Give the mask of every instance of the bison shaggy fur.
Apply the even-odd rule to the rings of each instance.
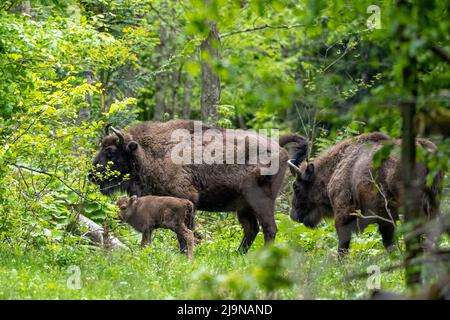
[[[403,200],[401,163],[398,151],[401,141],[392,139],[381,133],[376,132],[361,135],[347,139],[324,151],[312,161],[302,163],[298,166],[290,162],[291,170],[296,173],[296,180],[294,184],[294,194],[292,202],[291,219],[302,223],[309,227],[315,227],[323,217],[332,216],[334,220],[339,242],[338,248],[339,252],[348,252],[352,232],[361,232],[368,224],[377,223],[385,247],[390,247],[393,242],[395,223],[399,218],[400,206]],[[428,217],[435,217],[439,208],[438,196],[442,172],[436,175],[430,188],[426,185],[427,167],[421,163],[416,164],[416,176],[420,187],[421,211]],[[373,164],[373,156],[385,145],[392,145],[391,153],[376,169]],[[418,138],[417,145],[429,152],[436,152],[436,146],[428,140]]]

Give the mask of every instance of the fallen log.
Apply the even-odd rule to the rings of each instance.
[[[100,246],[104,247],[108,249],[130,249],[125,245],[117,238],[113,236],[109,233],[109,229],[101,226],[85,216],[81,214],[77,214],[76,219],[77,224],[84,227],[89,230],[82,235],[87,236],[91,241]]]

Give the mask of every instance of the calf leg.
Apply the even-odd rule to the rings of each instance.
[[[184,222],[188,229],[190,230],[194,230],[195,225],[194,212],[195,211],[191,212],[186,212],[185,220]],[[187,248],[187,246],[186,241],[184,237],[178,234],[177,233],[177,238],[179,243],[180,249],[180,250],[182,253],[186,252]]]
[[[177,237],[180,249],[181,254],[182,253],[185,253],[187,249],[187,244],[185,239],[181,234],[177,233]]]
[[[239,209],[237,212],[238,219],[244,230],[244,235],[242,239],[241,243],[238,248],[238,251],[244,254],[246,253],[252,244],[259,230],[258,222],[252,209],[247,207],[248,208]]]
[[[150,244],[151,240],[151,236],[153,229],[151,228],[148,229],[143,231],[145,232],[142,233],[141,247],[144,248],[145,246]]]
[[[193,256],[194,246],[194,237],[193,232],[186,227],[187,226],[182,225],[175,231],[179,237],[184,239],[184,243],[186,244],[186,248],[185,252],[190,260]],[[179,250],[183,251],[181,248]]]
[[[187,216],[187,226],[190,230],[194,230],[195,226],[195,224],[194,213],[189,213]]]

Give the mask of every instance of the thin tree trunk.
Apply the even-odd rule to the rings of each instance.
[[[210,31],[208,37],[201,43],[201,103],[202,119],[203,121],[216,120],[218,119],[217,105],[219,104],[220,98],[220,93],[221,89],[219,76],[215,73],[212,67],[213,64],[219,57],[220,39],[216,24],[212,22],[210,25]]]
[[[104,88],[101,94],[100,93],[101,103],[101,113],[107,112],[106,111],[106,96],[104,90],[105,90]]]
[[[76,127],[81,128],[83,124],[83,122],[87,122],[89,119],[91,111],[93,104],[93,99],[92,94],[88,93],[86,96],[86,100],[87,106],[83,105],[80,105],[78,110],[78,114],[76,122]],[[86,79],[88,84],[93,85],[93,77],[91,72],[87,70],[86,75]],[[72,149],[75,153],[78,149],[78,137],[74,135]]]
[[[415,125],[416,103],[417,95],[417,77],[415,67],[416,60],[411,58],[411,64],[404,69],[404,79],[409,81],[413,87],[411,92],[413,97],[406,97],[413,100],[401,103],[402,123],[402,152],[401,156],[404,198],[403,206],[405,213],[405,221],[410,223],[414,229],[420,227],[419,223],[423,215],[421,211],[419,192],[419,182],[416,176],[416,144],[415,140],[416,136]],[[411,237],[405,239],[406,251],[406,275],[407,285],[412,286],[421,283],[421,277],[420,266],[416,264],[409,267],[410,263],[419,256],[421,252],[421,238],[420,235]]]
[[[93,105],[93,99],[92,94],[88,93],[86,97],[86,103],[89,105],[85,106],[80,106],[78,114],[77,125],[79,126],[81,125],[83,121],[87,121],[88,120],[90,116],[90,112]],[[92,72],[88,71],[86,73],[86,79],[88,84],[92,85],[94,84]]]
[[[20,13],[20,14],[24,15],[31,16],[31,5],[30,1],[24,1],[20,2],[13,7],[12,12]]]
[[[184,80],[183,106],[183,118],[186,119],[190,119],[191,111],[191,104],[190,104],[192,93],[192,82],[189,75],[187,73]]]
[[[169,114],[171,119],[173,119],[175,114],[177,114],[178,110],[178,90],[180,87],[180,79],[182,70],[182,66],[176,70],[172,72],[170,84],[171,88],[171,94],[169,108]]]
[[[402,115],[402,135],[401,158],[402,172],[403,194],[404,194],[402,207],[404,211],[405,222],[410,224],[412,231],[420,227],[420,222],[423,217],[419,194],[419,182],[416,176],[416,140],[415,120],[418,90],[417,63],[415,56],[411,57],[406,51],[403,58],[409,60],[403,67],[401,85],[405,88],[403,100],[400,106]],[[405,237],[406,255],[406,281],[408,286],[414,287],[421,282],[421,269],[419,263],[412,263],[422,253],[421,244],[421,235]],[[406,26],[403,22],[398,33],[400,38],[399,47],[406,47],[415,38],[406,31]],[[398,3],[399,15],[406,16],[412,17],[412,11],[411,4],[401,0]]]
[[[155,98],[154,119],[158,121],[163,120],[165,111],[166,110],[165,99],[166,71],[161,71],[157,73],[155,81]],[[165,46],[164,42],[165,40],[163,35],[166,31],[163,31],[163,27],[161,25],[160,36],[160,40],[161,42],[158,47],[159,55],[158,63],[161,67],[165,60],[165,50],[164,46]]]
[[[244,119],[242,115],[238,115],[237,118],[240,130],[241,129],[247,130],[247,126]]]
[[[163,70],[164,71],[160,71],[156,74],[155,85],[155,99],[154,118],[156,121],[160,121],[164,120],[164,115],[166,111],[166,97],[167,75],[167,71]],[[160,26],[159,37],[160,42],[158,46],[158,59],[157,61],[159,69],[167,62],[168,57],[167,53],[168,49],[168,33],[166,28],[161,21]],[[162,8],[162,12],[167,12],[167,2],[165,1],[161,3]]]

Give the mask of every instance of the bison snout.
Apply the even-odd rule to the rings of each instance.
[[[95,174],[93,172],[89,172],[87,176],[89,181],[94,182],[95,182]]]
[[[298,213],[297,214],[296,210],[292,209],[290,213],[290,217],[293,221],[300,222],[300,219]]]

